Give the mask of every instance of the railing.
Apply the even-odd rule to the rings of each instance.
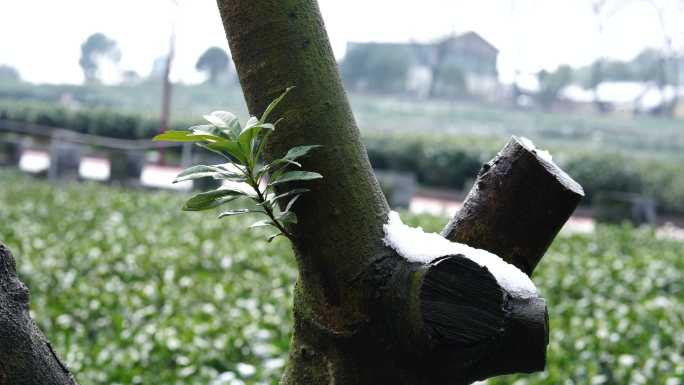
[[[142,170],[145,165],[145,155],[150,151],[162,151],[166,149],[180,148],[180,167],[186,167],[193,163],[193,157],[200,154],[194,154],[190,144],[184,144],[157,142],[148,139],[132,140],[113,138],[75,132],[70,130],[29,123],[0,120],[0,144],[7,143],[16,153],[5,158],[15,158],[15,164],[19,164],[19,155],[25,149],[35,149],[47,152],[49,159],[49,166],[46,174],[51,181],[74,178],[74,169],[77,174],[83,153],[93,150],[104,152],[109,159],[109,180],[130,184],[139,184]]]

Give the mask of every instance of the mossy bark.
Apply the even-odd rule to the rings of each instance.
[[[271,100],[289,86],[296,86],[279,108],[274,118],[284,118],[267,146],[267,158],[277,158],[293,146],[317,144],[324,145],[303,163],[303,168],[321,173],[324,179],[306,185],[312,188],[294,207],[300,221],[292,230],[295,234],[293,245],[300,273],[294,296],[294,329],[288,362],[281,385],[336,384],[340,385],[463,384],[497,374],[538,370],[544,366],[548,327],[545,302],[538,297],[524,299],[512,296],[499,286],[487,269],[469,265],[468,273],[459,275],[457,271],[467,265],[462,255],[446,256],[441,261],[426,265],[408,262],[383,244],[383,225],[387,220],[388,207],[372,171],[340,79],[316,0],[217,0],[235,64],[250,112],[258,116]],[[449,288],[446,296],[438,296],[439,290],[425,291],[430,287]],[[454,343],[452,336],[467,334],[473,338]],[[450,319],[446,328],[437,326],[442,316]],[[464,309],[480,309],[476,312],[463,312]]]

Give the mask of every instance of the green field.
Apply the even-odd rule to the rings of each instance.
[[[288,346],[291,317],[289,310],[296,273],[288,243],[284,239],[267,244],[262,233],[246,230],[247,218],[216,219],[215,212],[189,213],[178,210],[184,197],[178,194],[122,190],[91,184],[56,186],[0,170],[0,240],[14,250],[20,275],[31,289],[31,306],[35,318],[82,384],[210,384],[223,372],[224,384],[276,384]],[[651,231],[601,226],[595,235],[562,236],[554,244],[533,278],[549,305],[551,328],[547,370],[543,373],[490,380],[489,384],[684,384],[684,243],[656,239]],[[444,224],[445,218],[405,216],[406,221],[436,231]]]
[[[618,151],[630,157],[671,159],[681,164],[684,160],[684,121],[644,116],[635,118],[615,115],[601,116],[594,113],[523,111],[500,105],[481,104],[465,101],[425,100],[394,96],[350,94],[350,100],[360,128],[364,133],[401,132],[479,136],[503,144],[510,135],[527,136],[543,147],[550,147],[553,151],[612,152]],[[107,86],[97,85],[35,85],[27,83],[0,83],[0,104],[7,101],[26,103],[47,103],[55,107],[66,93],[83,108],[103,108],[157,118],[160,110],[161,83],[145,82],[140,84]],[[246,108],[239,85],[236,83],[217,87],[206,84],[196,85],[174,85],[171,116],[172,121],[189,122],[200,122],[202,115],[217,109],[228,110],[245,116]]]

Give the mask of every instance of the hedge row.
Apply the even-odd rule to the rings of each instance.
[[[391,133],[366,134],[364,138],[371,163],[375,168],[411,172],[415,174],[422,185],[448,188],[461,190],[469,188],[481,165],[492,157],[505,143],[499,139],[481,137]],[[676,162],[631,159],[618,154],[579,152],[554,152],[554,159],[583,186],[587,195],[584,203],[589,205],[598,191],[636,192],[653,197],[657,202],[661,212],[684,214],[684,173]],[[0,119],[6,119],[72,129],[79,132],[128,139],[150,138],[158,132],[159,124],[157,118],[127,114],[105,109],[97,109],[70,111],[64,108],[37,104],[24,104],[0,101]],[[174,121],[171,127],[177,129],[186,128],[198,122]]]
[[[64,107],[48,103],[21,103],[10,101],[0,100],[0,119],[39,124],[51,127],[58,127],[70,129],[77,132],[123,139],[140,139],[153,137],[159,130],[159,117],[123,113],[105,108],[96,108],[71,110]],[[189,127],[192,123],[174,121],[171,125],[171,129],[180,129]]]
[[[462,190],[469,188],[482,164],[492,158],[505,143],[499,139],[488,139],[471,137],[384,134],[364,136],[371,164],[377,168],[414,172],[421,184]],[[600,153],[576,152],[566,152],[554,153],[554,159],[563,169],[584,187],[586,195],[583,204],[591,204],[597,192],[608,191],[631,192],[645,195],[656,200],[660,212],[684,214],[684,173],[680,164],[661,160],[632,159],[616,153]]]

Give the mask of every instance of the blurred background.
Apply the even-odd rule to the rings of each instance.
[[[684,83],[684,0],[486,0],[477,2],[318,0],[334,52],[370,158],[389,202],[408,222],[436,232],[458,210],[482,163],[492,158],[512,135],[525,136],[552,153],[554,161],[584,186],[587,196],[532,277],[549,302],[552,329],[547,372],[489,380],[490,384],[684,384]],[[17,254],[22,277],[31,287],[34,316],[82,383],[123,384],[212,384],[277,383],[289,343],[291,289],[296,274],[284,240],[268,246],[239,219],[217,221],[214,214],[186,213],[176,209],[190,191],[211,188],[212,181],[170,183],[183,166],[219,161],[196,147],[150,141],[158,132],[200,124],[204,113],[229,110],[247,119],[247,112],[215,2],[182,0],[61,1],[24,0],[0,3],[0,239]]]

